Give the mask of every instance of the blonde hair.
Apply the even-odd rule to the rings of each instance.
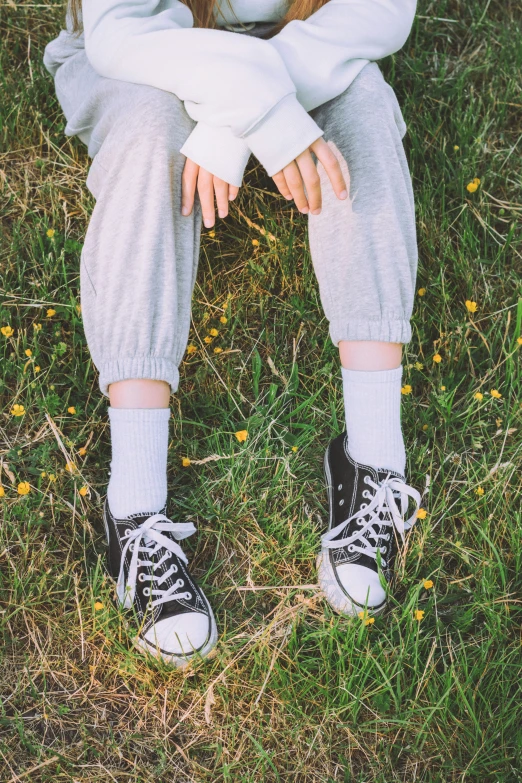
[[[270,31],[270,35],[274,35],[280,30],[289,22],[295,20],[303,20],[309,17],[312,13],[325,4],[328,0],[291,0],[289,9],[283,19]],[[193,14],[195,27],[208,28],[215,26],[213,13],[216,0],[182,0],[189,8]],[[72,30],[76,33],[80,34],[82,30],[81,19],[81,0],[68,0],[69,13],[72,23]]]

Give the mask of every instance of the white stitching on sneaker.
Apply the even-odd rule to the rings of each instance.
[[[389,526],[394,527],[404,541],[404,532],[411,528],[415,522],[421,499],[418,491],[408,485],[402,480],[388,474],[386,478],[379,483],[373,482],[367,475],[363,481],[374,489],[375,493],[369,504],[365,504],[354,514],[322,536],[321,541],[323,548],[334,549],[348,546],[350,552],[356,551],[376,559],[378,549],[382,554],[388,547],[371,546],[366,534],[379,543],[379,529],[383,526]],[[363,525],[351,537],[334,540],[337,536],[345,530],[352,520],[356,520],[359,526],[363,520]],[[405,521],[403,517],[407,512],[409,496],[416,502],[416,509],[410,518]],[[401,498],[401,510],[399,510],[393,492],[399,493]],[[381,562],[384,568],[387,562],[382,558]],[[364,517],[369,517],[368,521],[364,522]]]
[[[154,571],[163,565],[164,561],[169,557],[169,552],[173,553],[187,565],[188,560],[181,547],[174,541],[163,535],[161,531],[172,533],[173,537],[178,540],[183,540],[197,531],[193,523],[174,523],[165,514],[159,513],[151,516],[135,529],[127,528],[121,540],[127,540],[121,555],[121,564],[117,584],[117,591],[118,599],[125,608],[131,608],[134,600],[139,566],[143,565],[152,566]],[[180,578],[168,588],[160,588],[161,584],[177,571],[173,563],[170,568],[160,577],[153,575],[144,575],[144,579],[155,580],[158,589],[145,588],[144,593],[160,596],[150,603],[152,607],[173,600],[187,598],[188,594],[174,592],[185,583]],[[150,555],[156,555],[162,549],[168,550],[156,564],[151,560],[139,560],[139,552]],[[130,548],[131,542],[134,542],[128,576],[126,584],[124,574],[126,553]]]

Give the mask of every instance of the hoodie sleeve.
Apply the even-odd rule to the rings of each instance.
[[[198,123],[182,150],[208,170],[232,184],[239,185],[248,154],[252,151],[270,174],[276,173],[323,133],[297,99],[296,88],[278,51],[269,41],[221,30],[194,28],[191,10],[178,0],[83,0],[82,13],[87,57],[96,71],[106,77],[150,85],[174,93],[182,100],[189,115]]]
[[[304,21],[292,21],[268,41],[279,53],[297,90],[297,97],[303,107],[309,111],[344,92],[363,67],[370,61],[378,60],[399,50],[405,43],[412,27],[416,9],[416,0],[330,0]]]

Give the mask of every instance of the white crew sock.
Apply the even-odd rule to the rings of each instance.
[[[167,477],[166,473],[169,430],[170,408],[141,408],[137,409],[117,408],[109,406],[108,411],[110,422],[112,449],[111,473],[107,493],[110,510],[115,517],[120,519],[132,514],[144,512],[159,512],[163,507],[167,498]]]
[[[390,469],[404,475],[406,458],[400,419],[402,365],[395,369],[380,371],[359,371],[342,368],[343,388],[349,453],[354,461],[377,468]]]

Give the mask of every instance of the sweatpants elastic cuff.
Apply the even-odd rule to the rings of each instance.
[[[399,319],[381,319],[377,320],[349,320],[343,323],[330,323],[330,335],[333,343],[337,346],[340,341],[375,341],[399,343],[407,343],[411,340],[412,332],[409,320]]]
[[[144,356],[124,357],[120,359],[102,362],[100,367],[99,388],[104,396],[109,397],[108,387],[111,383],[129,379],[141,379],[162,380],[170,384],[172,394],[177,391],[179,383],[179,369],[172,361],[164,358]]]

